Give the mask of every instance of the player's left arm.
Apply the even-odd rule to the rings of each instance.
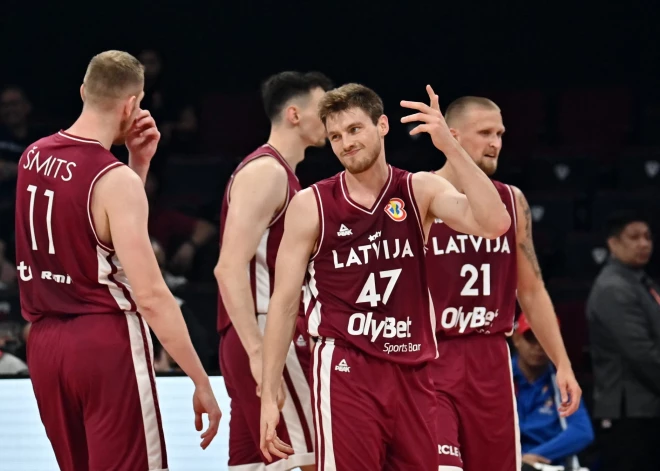
[[[579,406],[582,392],[575,378],[562,338],[553,305],[545,286],[533,243],[531,212],[528,202],[519,188],[512,187],[517,201],[516,210],[518,225],[516,235],[518,276],[517,293],[519,303],[537,339],[557,369],[557,382],[561,393],[562,403],[560,407],[560,412],[564,417],[573,414]]]
[[[435,174],[428,172],[420,172],[413,175],[412,183],[414,191],[423,220],[439,218],[450,227],[459,232],[494,239],[505,233],[508,229],[511,221],[505,206],[493,185],[487,178],[484,185],[475,180],[474,191],[467,196],[457,191],[454,186],[445,179]],[[491,194],[489,186],[493,188],[495,195]],[[482,171],[475,166],[476,171]]]

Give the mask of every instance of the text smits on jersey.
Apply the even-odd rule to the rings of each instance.
[[[475,307],[470,311],[466,311],[462,306],[458,308],[452,307],[446,308],[442,313],[440,321],[441,326],[447,330],[458,329],[459,333],[464,333],[468,328],[475,329],[480,329],[489,327],[498,315],[498,310],[493,311],[489,311],[484,307]]]
[[[382,320],[374,319],[372,312],[365,313],[355,313],[349,319],[347,332],[351,335],[356,336],[363,335],[369,337],[372,344],[381,338],[388,339],[398,338],[403,339],[411,337],[410,327],[412,323],[410,317],[406,317],[406,319],[397,321],[395,317],[386,317]],[[421,343],[402,342],[404,343],[385,343],[383,351],[389,354],[394,353],[401,353],[416,352],[421,350]]]
[[[26,160],[23,166],[24,169],[34,171],[45,176],[55,178],[55,179],[59,178],[63,181],[67,182],[71,180],[73,176],[73,170],[76,166],[76,163],[67,161],[56,157],[52,155],[46,158],[42,158],[36,146],[26,153]]]

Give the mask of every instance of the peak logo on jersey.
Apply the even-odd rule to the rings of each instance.
[[[338,230],[337,235],[341,237],[343,236],[347,236],[352,235],[352,230],[348,228],[343,224],[341,224],[340,227],[339,232]]]
[[[405,220],[407,215],[406,211],[404,209],[405,204],[401,199],[397,198],[392,198],[384,208],[385,212],[394,220],[398,222]]]
[[[347,363],[345,359],[342,359],[339,364],[335,366],[335,370],[341,372],[350,373],[350,367]]]

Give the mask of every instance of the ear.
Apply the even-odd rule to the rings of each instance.
[[[449,127],[450,131],[450,132],[455,139],[458,140],[459,138],[459,131],[454,128]]]
[[[83,83],[80,87],[80,95],[83,102],[84,104],[85,100],[85,87]]]
[[[293,105],[291,105],[286,108],[285,113],[286,120],[292,124],[293,125],[298,125],[300,121],[300,111],[297,106]]]
[[[123,111],[126,118],[127,117],[128,118],[133,112],[135,108],[137,100],[137,96],[130,96],[128,100],[127,100]]]
[[[614,253],[618,245],[618,241],[617,238],[612,236],[613,237],[608,237],[607,242],[608,248],[610,252],[610,253]]]
[[[389,123],[388,119],[386,115],[382,115],[378,120],[376,125],[378,129],[379,135],[382,138],[389,133]]]

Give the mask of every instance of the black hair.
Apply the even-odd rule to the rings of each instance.
[[[607,238],[615,237],[619,237],[628,225],[635,222],[643,222],[650,226],[650,220],[642,213],[638,211],[618,211],[611,214],[608,218],[606,228],[607,232],[606,234]]]
[[[327,91],[333,88],[333,83],[328,77],[319,72],[311,72],[303,73],[295,71],[285,71],[271,76],[262,83],[261,92],[265,113],[271,122],[276,120],[286,104],[293,98],[308,94],[311,91],[316,88],[320,88]]]

